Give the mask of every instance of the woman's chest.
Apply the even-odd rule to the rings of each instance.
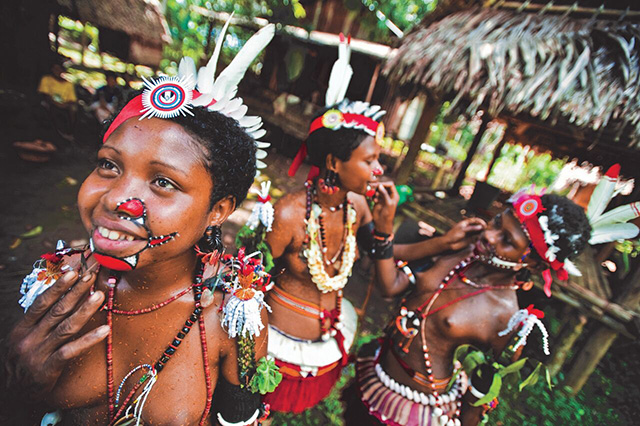
[[[143,421],[153,424],[186,424],[197,423],[206,404],[206,383],[201,336],[196,322],[168,357],[167,351],[175,342],[177,334],[181,332],[187,317],[156,315],[152,312],[141,316],[113,316],[112,342],[105,341],[98,343],[85,354],[73,360],[67,365],[51,395],[51,403],[59,409],[83,412],[83,417],[107,418],[109,402],[122,406],[127,397],[133,403],[146,389],[148,396],[144,404]],[[207,342],[209,357],[211,379],[214,387],[217,379],[217,352],[212,346],[216,342]],[[154,376],[151,372],[151,367],[165,357],[164,367]],[[87,327],[88,331],[105,322],[102,318],[94,318]],[[111,359],[112,375],[108,374],[108,355]],[[112,384],[108,383],[111,375]]]

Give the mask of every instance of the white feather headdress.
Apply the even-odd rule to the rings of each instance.
[[[636,202],[624,205],[613,209],[605,213],[604,212],[610,201],[617,195],[616,186],[619,180],[620,165],[616,164],[609,168],[594,190],[589,202],[587,212],[587,216],[592,227],[591,237],[589,243],[593,245],[600,244],[623,239],[627,239],[636,237],[640,231],[636,225],[627,222],[640,216],[640,202]]]
[[[198,82],[196,88],[202,95],[190,102],[194,106],[206,106],[209,110],[218,112],[233,118],[256,140],[257,149],[257,168],[261,169],[267,166],[262,160],[268,155],[264,149],[269,147],[271,143],[257,141],[266,134],[266,130],[262,128],[262,119],[258,116],[247,116],[248,107],[244,105],[241,98],[235,98],[239,84],[252,62],[269,43],[275,35],[275,27],[272,23],[264,27],[257,32],[248,40],[229,65],[216,78],[215,74],[219,57],[229,23],[233,14],[225,24],[217,38],[214,53],[205,67],[201,67],[197,74],[193,59],[189,57],[183,58],[179,64],[178,77]]]

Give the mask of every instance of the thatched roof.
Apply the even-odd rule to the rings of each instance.
[[[403,85],[408,84],[462,106],[470,115],[483,108],[493,115],[527,115],[554,125],[558,123],[598,131],[605,127],[612,139],[623,138],[631,145],[640,148],[640,24],[626,21],[619,22],[579,19],[561,15],[532,14],[489,8],[474,7],[447,16],[436,22],[418,27],[405,38],[396,55],[387,62],[384,71],[390,80]]]
[[[66,14],[71,18],[91,23],[98,26],[121,32],[150,44],[158,44],[171,41],[167,23],[158,0],[56,0]]]

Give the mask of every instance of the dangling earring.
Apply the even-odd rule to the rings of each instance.
[[[325,193],[329,194],[333,194],[338,191],[337,182],[337,174],[331,170],[327,170],[324,178],[319,179],[320,190]]]
[[[216,225],[217,226],[207,226],[204,236],[207,242],[207,246],[211,252],[216,251],[221,252],[224,248],[222,241],[222,234],[221,227]]]
[[[531,280],[531,273],[527,268],[519,270],[516,274],[515,277],[516,286],[517,284],[522,290],[527,291],[531,289],[534,283]]]
[[[203,263],[216,264],[224,248],[221,237],[221,226],[208,226],[206,229],[204,234],[198,245],[196,245],[196,251],[201,258]]]

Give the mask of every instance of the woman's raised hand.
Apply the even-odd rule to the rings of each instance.
[[[459,250],[467,247],[476,241],[480,234],[486,227],[486,222],[480,218],[468,218],[459,222],[444,235],[445,242],[449,250]]]
[[[393,182],[389,181],[378,183],[376,193],[374,196],[374,205],[372,210],[372,214],[375,227],[376,230],[383,233],[390,234],[393,232],[393,221],[396,209],[399,199],[399,195]]]
[[[76,272],[70,271],[57,280],[53,285],[37,298],[22,318],[10,332],[6,341],[6,359],[3,360],[7,381],[6,385],[30,398],[37,399],[53,389],[64,367],[68,361],[87,351],[91,347],[108,336],[109,328],[106,324],[85,333],[80,332],[100,307],[104,300],[104,293],[99,290],[88,296],[89,291],[96,278],[96,273],[85,273],[81,280]]]

